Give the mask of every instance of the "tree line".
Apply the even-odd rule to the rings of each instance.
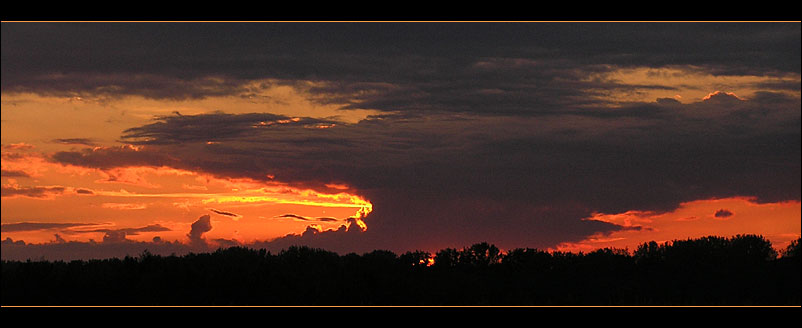
[[[632,253],[621,249],[605,248],[586,253],[552,252],[529,248],[514,249],[505,253],[486,241],[460,249],[446,248],[435,253],[412,251],[398,255],[390,251],[378,250],[360,255],[353,253],[342,255],[321,249],[294,246],[276,253],[241,247],[222,248],[210,253],[192,253],[182,256],[160,256],[145,252],[136,257],[68,261],[2,261],[2,305],[354,305],[750,305],[800,305],[800,268],[799,239],[778,254],[764,237],[753,235],[739,235],[729,238],[713,236],[662,243],[651,242],[642,244]]]

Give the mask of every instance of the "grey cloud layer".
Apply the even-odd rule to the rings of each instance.
[[[793,23],[714,24],[710,23],[624,23],[620,24],[540,23],[457,24],[453,23],[375,24],[365,23],[311,24],[270,23],[256,24],[164,24],[5,24],[2,30],[2,88],[4,92],[36,92],[47,94],[139,95],[159,99],[199,98],[208,96],[252,94],[246,82],[266,79],[310,91],[317,102],[344,104],[344,108],[368,108],[386,111],[446,111],[484,114],[527,115],[598,103],[589,97],[607,92],[671,87],[652,85],[632,85],[612,80],[587,80],[588,74],[610,71],[620,67],[691,67],[715,75],[800,76],[800,25]],[[297,81],[316,81],[313,87]]]

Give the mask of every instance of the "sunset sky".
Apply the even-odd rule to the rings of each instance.
[[[521,247],[569,251],[587,251],[607,247],[635,249],[642,242],[759,233],[781,249],[800,236],[801,23],[431,23],[278,23],[52,23],[2,22],[2,259],[47,258],[82,258],[135,255],[144,250],[167,254],[238,245],[276,250],[298,244],[344,253],[383,249],[397,252],[459,248],[486,240],[504,250]]]

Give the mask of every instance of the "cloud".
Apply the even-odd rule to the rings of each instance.
[[[586,103],[588,96],[615,90],[634,90],[631,86],[614,81],[589,79],[589,75],[622,67],[693,67],[713,75],[783,76],[800,73],[800,27],[793,23],[690,24],[686,23],[493,23],[341,24],[311,23],[287,25],[278,23],[209,25],[202,23],[160,24],[156,26],[133,24],[101,24],[89,26],[41,23],[10,26],[2,31],[2,89],[5,93],[26,92],[60,96],[97,95],[108,97],[135,95],[156,99],[194,99],[215,96],[246,96],[256,93],[250,85],[267,80],[309,91],[317,102],[342,104],[347,108],[369,108],[385,111],[445,110],[453,112],[526,114]],[[641,87],[664,87],[640,82]],[[760,56],[754,56],[754,49],[760,49]],[[207,44],[225,45],[218,48]]]
[[[329,217],[306,217],[294,214],[285,214],[281,215],[275,217],[277,218],[289,218],[302,221],[309,221],[330,222],[334,222],[339,221],[341,220],[335,218]]]
[[[734,213],[728,210],[724,209],[719,209],[721,210],[716,211],[714,215],[715,218],[725,219],[733,215],[734,215]]]
[[[171,231],[171,229],[162,226],[158,224],[152,224],[144,227],[136,228],[107,229],[78,230],[71,231],[71,233],[84,233],[103,232],[109,234],[111,234],[111,238],[114,238],[122,234],[123,236],[128,235],[137,235],[142,232],[154,232]]]
[[[310,221],[310,219],[305,217],[293,214],[285,214],[277,216],[277,218],[290,218],[303,221]]]
[[[88,146],[97,146],[97,143],[91,139],[87,138],[58,138],[60,139],[56,139],[52,140],[52,142],[64,144],[72,144]]]
[[[120,243],[129,241],[126,237],[126,232],[122,231],[107,231],[103,237],[103,243]]]
[[[9,237],[8,237],[2,241],[2,245],[5,246],[5,245],[14,246],[24,246],[27,244],[22,240],[15,241]]]
[[[166,144],[201,141],[205,142],[226,140],[258,134],[267,133],[262,131],[284,130],[288,127],[305,127],[336,123],[336,121],[308,118],[302,118],[264,113],[239,114],[213,113],[202,116],[192,115],[181,115],[177,113],[174,115],[157,117],[158,122],[125,130],[122,139],[137,144]]]
[[[14,184],[6,184],[8,185],[3,185],[1,191],[2,197],[15,197],[19,196],[33,198],[48,199],[58,195],[63,195],[68,191],[73,192],[79,195],[93,195],[94,193],[92,190],[80,188],[74,188],[59,186],[46,186],[24,187]]]
[[[222,215],[236,218],[240,218],[242,216],[237,214],[229,212],[217,210],[215,209],[208,209],[211,211],[218,214]]]
[[[205,244],[205,240],[203,238],[203,234],[211,230],[212,228],[210,217],[209,215],[203,215],[196,221],[191,225],[191,229],[187,236],[188,236],[190,240],[190,244]]]
[[[13,232],[36,231],[44,230],[61,229],[66,229],[74,227],[78,227],[99,225],[95,223],[57,223],[35,222],[22,222],[18,223],[4,224],[0,225],[2,232]]]
[[[66,242],[66,240],[62,238],[59,234],[54,234],[54,239],[55,237],[54,243],[59,244],[67,243]]]
[[[131,145],[56,152],[49,157],[52,162],[105,170],[132,166],[171,167],[226,178],[247,178],[322,190],[339,183],[374,203],[374,212],[364,219],[371,227],[366,231],[350,228],[284,239],[337,247],[399,249],[462,246],[479,240],[540,248],[626,228],[612,223],[582,221],[593,213],[621,213],[632,210],[666,212],[687,201],[741,195],[756,196],[759,202],[800,199],[800,103],[798,82],[800,69],[800,25],[795,23],[693,24],[604,23],[462,24],[230,24],[200,29],[194,24],[141,25],[21,24],[2,28],[3,93],[28,92],[51,95],[95,94],[109,97],[135,95],[157,99],[181,99],[255,94],[274,85],[289,86],[316,103],[333,104],[347,110],[365,108],[381,112],[354,124],[331,118],[297,117],[271,113],[170,115],[157,116],[151,123],[126,129],[119,139]],[[678,85],[661,85],[659,73],[634,82],[615,78],[620,69],[666,68],[713,77],[757,77],[748,86],[762,88],[750,96],[735,96],[730,85],[703,85],[709,99],[683,103],[664,97],[678,94]],[[645,91],[666,92],[645,102],[611,100],[612,95],[630,95]],[[196,242],[212,227],[209,219],[197,221],[189,235]],[[289,214],[283,217],[302,221],[321,220]]]
[[[103,208],[107,208],[121,210],[138,210],[147,208],[146,204],[124,203],[105,203],[101,204],[102,209]]]
[[[69,151],[57,152],[50,156],[52,162],[99,169],[108,169],[117,167],[136,166],[174,166],[176,161],[168,155],[155,152],[150,152],[142,147],[136,147],[129,145],[115,147],[102,147],[77,151]]]
[[[718,90],[713,92],[702,98],[703,101],[722,103],[730,103],[737,102],[745,100],[738,96],[734,93],[730,92],[723,92]]]
[[[28,259],[35,260],[44,259],[53,261],[60,260],[65,261],[113,258],[122,258],[126,256],[138,256],[147,250],[153,254],[168,256],[172,254],[183,255],[192,252],[208,251],[201,247],[194,248],[186,244],[168,241],[154,242],[141,242],[125,239],[120,239],[120,234],[111,234],[106,241],[100,243],[92,241],[88,242],[65,241],[63,240],[40,244],[27,244],[21,240],[14,241],[7,237],[1,244],[2,250],[0,254],[3,260],[17,260],[24,261]]]
[[[326,191],[333,181],[346,184],[357,194],[372,202],[375,210],[364,220],[370,227],[367,239],[384,249],[400,249],[447,243],[459,245],[494,238],[525,247],[550,247],[566,240],[577,241],[595,233],[623,229],[610,223],[582,221],[593,213],[622,213],[632,210],[670,212],[683,202],[717,197],[756,196],[758,203],[800,199],[800,127],[799,98],[763,94],[725,106],[706,100],[687,104],[635,103],[619,108],[601,107],[585,111],[566,109],[563,113],[531,117],[507,116],[477,116],[445,113],[377,115],[355,123],[338,122],[334,128],[321,130],[304,128],[305,119],[266,128],[253,127],[259,119],[286,120],[269,114],[206,114],[157,117],[156,122],[130,130],[146,145],[59,153],[53,160],[66,159],[65,163],[104,168],[137,165],[154,166],[165,165],[226,178],[246,178]],[[227,142],[210,146],[205,143],[211,138],[227,138]],[[305,221],[313,219],[290,214],[282,217]]]
[[[7,170],[4,169],[0,170],[0,176],[7,177],[30,177],[30,174],[26,173],[25,171],[19,170]]]
[[[59,229],[61,233],[68,234],[103,233],[103,243],[113,243],[134,242],[126,238],[126,236],[133,235],[137,235],[143,232],[154,232],[171,231],[171,229],[162,226],[158,224],[153,224],[137,228],[132,228],[110,229],[106,228],[96,229],[70,229],[73,228],[78,228],[96,226],[101,224],[88,223],[84,224],[74,223],[19,223],[21,224],[3,225],[3,232],[8,232],[31,231]],[[56,241],[60,243],[67,242],[57,233]]]
[[[29,150],[35,148],[35,146],[22,142],[20,143],[5,145],[2,146],[2,149],[18,151],[24,151]]]
[[[32,187],[21,187],[10,185],[3,185],[0,190],[1,190],[0,194],[3,197],[10,197],[21,196],[33,198],[46,198],[51,197],[54,195],[58,195],[63,194],[66,189],[67,188],[59,186],[47,187],[40,186]]]
[[[217,247],[227,248],[237,246],[241,246],[243,245],[239,242],[235,240],[220,238],[216,239],[211,240],[211,243],[216,244],[216,248]]]
[[[162,226],[158,224],[153,224],[140,228],[135,228],[130,230],[130,231],[135,232],[156,232],[167,231],[171,231],[170,229]]]

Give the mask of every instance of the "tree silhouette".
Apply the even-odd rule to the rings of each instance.
[[[450,248],[446,248],[437,252],[434,259],[435,260],[434,267],[439,268],[448,268],[455,267],[459,262],[459,258],[460,252],[455,249]]]
[[[421,267],[430,266],[430,260],[434,260],[433,259],[432,255],[428,252],[418,250],[407,252],[399,256],[399,260],[403,266]]]
[[[800,256],[800,242],[802,242],[802,238],[798,238],[797,240],[792,241],[790,245],[782,252],[782,257],[787,258],[799,258]]]
[[[501,258],[499,249],[494,245],[489,244],[486,242],[481,242],[464,249],[458,253],[458,263],[469,266],[478,267],[486,267],[499,262]]]
[[[1,305],[800,305],[800,272],[799,239],[787,247],[779,258],[767,240],[757,235],[738,235],[730,238],[711,236],[663,243],[649,242],[640,245],[631,256],[627,250],[610,248],[598,249],[588,253],[550,252],[528,248],[513,249],[504,254],[494,245],[484,242],[460,249],[446,248],[434,254],[434,265],[428,266],[432,254],[422,251],[407,252],[399,256],[388,250],[377,250],[360,255],[352,253],[341,256],[334,252],[302,246],[290,247],[276,254],[242,247],[221,248],[209,253],[162,256],[146,251],[136,257],[81,261],[1,261]]]

